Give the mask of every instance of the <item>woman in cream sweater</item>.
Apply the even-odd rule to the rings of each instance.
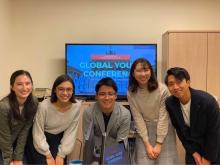
[[[74,97],[74,85],[73,81],[69,76],[65,75],[60,75],[55,81],[53,85],[52,90],[51,98],[43,101],[39,106],[34,123],[33,128],[33,143],[35,148],[37,152],[33,157],[34,158],[33,163],[36,164],[59,165],[66,164],[66,156],[72,151],[75,142],[78,125],[80,113],[80,109],[81,103],[76,101]]]
[[[166,165],[178,164],[174,130],[170,124],[168,114],[165,108],[165,99],[170,95],[165,85],[158,83],[154,73],[151,65],[149,61],[143,58],[135,60],[131,67],[129,79],[129,89],[127,95],[133,117],[137,130],[139,136],[136,140],[136,152],[135,159],[137,164],[161,164]]]

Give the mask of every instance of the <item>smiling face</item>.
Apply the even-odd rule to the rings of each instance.
[[[26,75],[25,74],[17,76],[14,82],[11,86],[11,90],[14,91],[15,94],[19,103],[22,104],[23,104],[24,100],[25,102],[27,98],[30,94],[32,92],[33,86],[31,79]]]
[[[102,112],[107,113],[111,113],[113,110],[115,101],[117,97],[116,92],[113,87],[108,86],[104,85],[102,85],[99,89],[99,90],[96,95],[96,99],[100,107]]]
[[[167,79],[167,85],[170,92],[170,93],[179,99],[180,99],[181,102],[184,102],[190,99],[190,89],[189,91],[190,84],[190,80],[185,80],[187,79],[180,80],[176,79],[173,75],[169,75]]]
[[[135,68],[133,74],[134,77],[138,83],[139,86],[142,87],[146,87],[149,79],[150,79],[151,75],[151,71],[149,67],[146,65],[141,64],[143,63],[138,63]]]
[[[73,87],[72,83],[68,81],[65,81],[63,82],[57,86],[55,90],[57,98],[57,102],[58,101],[61,103],[68,103],[70,100],[73,94]]]

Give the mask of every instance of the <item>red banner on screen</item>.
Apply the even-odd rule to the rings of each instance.
[[[115,55],[108,55],[104,54],[106,55],[92,55],[91,58],[93,60],[129,60],[130,59],[130,55],[119,54]]]

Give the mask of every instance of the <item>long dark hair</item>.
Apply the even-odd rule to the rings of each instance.
[[[139,58],[135,60],[132,65],[130,70],[129,79],[129,83],[128,87],[129,91],[133,92],[137,92],[137,90],[138,86],[139,86],[137,81],[134,76],[134,71],[137,65],[137,64],[141,63],[143,67],[149,67],[151,74],[150,78],[147,84],[147,87],[150,92],[151,92],[158,88],[158,82],[154,73],[153,70],[152,66],[148,60],[144,58]]]
[[[57,101],[58,97],[57,99],[56,91],[56,87],[62,83],[68,81],[72,84],[73,88],[73,92],[71,97],[70,100],[72,103],[76,103],[75,96],[75,86],[73,81],[71,77],[67,75],[60,75],[60,76],[56,78],[56,81],[55,79],[52,89],[50,102],[51,101],[52,103]]]
[[[10,85],[11,87],[9,95],[8,95],[10,107],[10,115],[14,117],[15,119],[20,120],[28,120],[33,118],[37,110],[37,101],[35,101],[33,97],[32,92],[29,95],[26,100],[24,104],[24,107],[22,113],[20,113],[19,106],[19,104],[15,93],[12,89],[13,86],[17,77],[21,75],[25,75],[30,78],[32,85],[33,85],[32,77],[31,76],[29,72],[24,70],[16,70],[11,76],[10,81]]]

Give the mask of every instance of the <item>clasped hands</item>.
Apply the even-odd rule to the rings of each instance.
[[[149,158],[150,159],[154,160],[157,159],[157,158],[159,155],[161,151],[161,146],[163,145],[159,143],[155,143],[157,144],[153,147],[149,142],[146,147],[146,151],[147,155]]]
[[[61,157],[57,155],[55,159],[51,156],[53,155],[49,156],[48,155],[46,159],[47,165],[64,165],[64,159]]]

